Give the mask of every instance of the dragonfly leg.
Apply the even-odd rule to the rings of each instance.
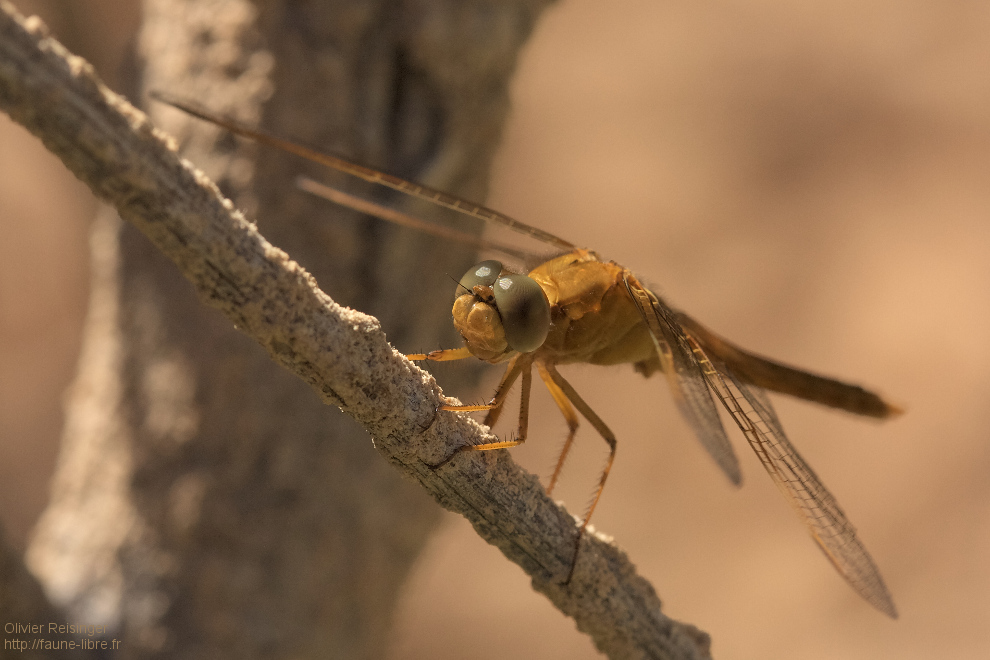
[[[473,356],[466,346],[456,349],[446,349],[431,351],[430,353],[408,354],[404,357],[411,361],[450,361],[468,358]],[[443,405],[441,405],[436,408],[434,415],[428,424],[420,428],[424,432],[431,427],[435,423],[437,416],[441,410],[461,410],[459,408]]]
[[[582,538],[602,493],[614,460],[617,444],[615,436],[603,421],[577,393],[571,385],[563,378],[552,364],[545,364],[547,373],[555,385],[563,392],[566,397],[599,433],[608,444],[610,448],[610,453],[589,506],[586,511],[575,543],[574,554],[568,574],[564,584],[569,583],[573,575]]]
[[[467,346],[455,349],[445,349],[432,351],[429,353],[409,354],[405,357],[411,361],[451,361],[473,357]]]
[[[477,445],[462,445],[439,463],[429,466],[435,470],[443,466],[459,453],[465,451],[486,451],[513,447],[524,443],[528,432],[528,416],[532,377],[531,360],[522,360],[517,357],[510,362],[496,392],[495,396],[489,404],[461,406],[441,406],[442,410],[464,411],[469,412],[481,410],[490,410],[485,422],[489,426],[495,423],[511,388],[517,378],[522,374],[522,387],[518,430],[516,438],[489,442]]]
[[[494,425],[501,412],[502,405],[507,397],[515,381],[523,370],[523,366],[528,371],[530,362],[521,362],[519,355],[510,361],[496,390],[494,397],[487,404],[449,405],[441,405],[440,410],[460,412],[467,412],[490,411],[484,423],[489,426]]]
[[[552,493],[560,475],[567,456],[573,445],[574,438],[579,425],[579,421],[576,413],[563,390],[554,382],[543,363],[537,361],[537,366],[542,380],[558,406],[568,425],[568,435],[563,446],[553,473],[546,489],[548,496]]]

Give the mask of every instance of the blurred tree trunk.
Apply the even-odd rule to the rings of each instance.
[[[93,289],[79,373],[73,388],[51,503],[36,530],[27,559],[54,602],[67,608],[71,622],[109,623],[124,641],[126,657],[382,657],[400,586],[440,515],[437,505],[378,458],[367,435],[350,419],[320,403],[307,385],[272,363],[261,348],[197,301],[191,287],[142,235],[105,210],[93,231]],[[296,0],[145,0],[137,89],[175,92],[274,132],[479,201],[484,198],[489,168],[508,108],[507,86],[520,50],[546,1],[532,0],[451,3],[434,0],[323,2]],[[295,190],[293,180],[301,171],[324,177],[305,163],[243,143],[173,112],[152,106],[152,115],[183,144],[184,154],[208,173],[272,241],[308,269],[335,300],[379,317],[393,344],[404,351],[455,345],[444,272],[459,278],[473,255],[422,236],[334,209]]]

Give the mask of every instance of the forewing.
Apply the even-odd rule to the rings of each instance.
[[[318,151],[247,126],[234,119],[210,111],[196,103],[165,92],[152,90],[149,95],[154,99],[172,106],[193,116],[221,127],[231,132],[369,182],[387,187],[407,195],[462,214],[489,222],[496,223],[545,243],[559,250],[569,251],[575,248],[574,244],[539,228],[527,224],[488,208],[457,197],[447,192],[431,188],[348,160],[332,154]]]
[[[741,484],[741,473],[737,457],[727,437],[701,365],[697,362],[687,336],[677,322],[673,311],[651,292],[627,277],[625,284],[648,326],[658,354],[663,372],[666,376],[677,406],[692,428],[704,447],[735,486]]]
[[[749,443],[777,485],[800,514],[815,540],[838,571],[857,593],[882,612],[896,619],[897,613],[889,592],[873,560],[857,536],[855,530],[833,497],[786,437],[768,398],[760,388],[743,383],[723,364],[714,365],[694,341],[690,340],[697,358],[711,387],[745,435]]]

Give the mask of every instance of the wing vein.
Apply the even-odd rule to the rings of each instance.
[[[690,340],[709,385],[736,422],[769,474],[802,518],[816,542],[837,570],[852,588],[876,608],[894,618],[897,613],[889,592],[872,558],[858,537],[855,529],[829,491],[787,438],[769,400],[760,389],[742,382],[723,364],[714,364],[695,341]]]

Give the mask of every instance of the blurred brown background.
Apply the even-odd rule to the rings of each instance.
[[[620,439],[617,461],[593,522],[626,550],[659,591],[668,614],[712,633],[717,658],[983,658],[990,655],[990,349],[990,74],[990,7],[977,1],[830,3],[792,1],[695,3],[569,0],[549,11],[529,46],[515,85],[514,111],[497,165],[490,205],[613,258],[650,280],[668,300],[746,347],[788,362],[874,386],[909,410],[904,417],[882,425],[777,397],[778,411],[792,439],[845,508],[880,566],[902,615],[898,622],[885,620],[848,589],[814,545],[739,437],[746,482],[739,492],[727,484],[679,419],[661,380],[646,381],[626,368],[572,367],[564,372]],[[86,233],[95,202],[32,137],[0,116],[0,370],[0,515],[15,541],[22,545],[45,500],[61,423],[60,399],[72,378],[87,290]],[[531,592],[524,574],[476,537],[465,521],[451,516],[409,582],[392,643],[394,658],[598,657],[590,642],[542,597]],[[40,10],[66,45],[86,55],[110,79],[139,16],[122,1],[21,2],[24,14]],[[538,393],[530,445],[514,450],[515,459],[546,478],[565,427],[548,396]],[[586,502],[605,453],[604,443],[585,428],[558,495],[577,511]]]

